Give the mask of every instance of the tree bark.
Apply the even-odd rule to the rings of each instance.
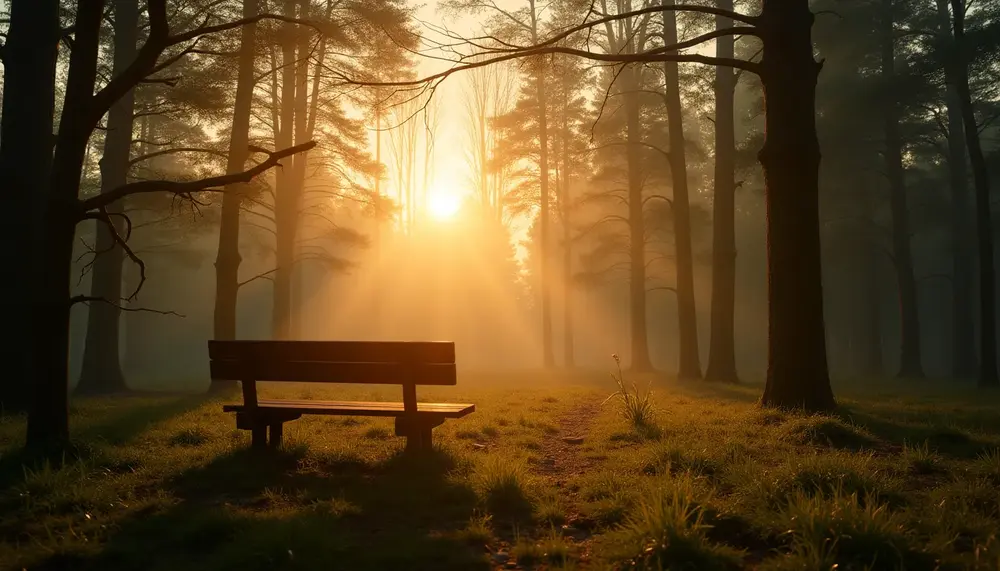
[[[4,243],[18,246],[4,248],[1,263],[11,277],[3,280],[4,299],[10,300],[4,312],[6,327],[14,333],[2,345],[5,371],[0,383],[0,412],[24,412],[30,408],[34,371],[32,365],[32,336],[28,334],[34,321],[29,301],[37,284],[36,272],[37,252],[44,233],[40,232],[44,200],[51,169],[56,65],[60,32],[58,0],[13,0],[10,4],[10,26],[4,49],[3,109],[0,121],[0,178],[5,184],[4,198],[9,212],[16,213],[2,224]]]
[[[294,263],[296,230],[300,197],[296,190],[293,169],[279,169],[276,174],[275,210],[276,232],[276,269],[274,277],[272,323],[272,338],[277,339],[290,339],[291,319],[292,267]],[[280,107],[280,126],[276,134],[276,149],[284,149],[293,146],[294,126],[296,67],[294,63],[296,55],[296,25],[285,22],[281,27],[282,73]],[[284,0],[284,16],[295,18],[295,0]]]
[[[864,262],[861,272],[861,294],[863,300],[861,306],[862,317],[859,322],[861,345],[860,373],[869,377],[879,377],[884,373],[883,358],[880,282],[878,269],[879,261],[883,256],[879,249],[877,238],[870,230],[871,220],[866,218],[867,228],[860,233],[859,254]]]
[[[246,185],[231,185],[222,196],[218,250],[215,264],[216,272],[216,297],[214,311],[214,339],[219,340],[235,340],[237,333],[237,316],[239,281],[239,268],[242,260],[239,248],[241,201]],[[227,173],[242,172],[248,157],[250,115],[255,84],[256,24],[250,24],[242,27],[238,68],[237,89],[235,97],[227,169]],[[251,18],[257,14],[257,0],[243,0],[243,18]],[[211,384],[212,391],[227,391],[235,388],[236,383],[216,383]]]
[[[214,320],[214,338],[218,340],[232,340],[236,338],[238,286],[238,271],[242,260],[239,250],[240,220],[240,210],[244,185],[232,185],[223,195],[222,202],[218,251],[215,265],[217,281]],[[242,27],[237,85],[227,166],[227,174],[242,171],[248,157],[249,135],[249,126],[254,86],[254,64],[256,49],[256,24]],[[253,17],[257,12],[257,0],[243,0],[243,18]]]
[[[571,172],[569,146],[570,131],[569,126],[569,110],[570,92],[573,87],[567,83],[568,72],[564,72],[562,90],[563,100],[562,105],[563,109],[561,143],[562,165],[562,189],[560,195],[560,200],[562,223],[563,258],[563,281],[564,312],[563,319],[564,355],[564,367],[569,368],[575,367],[573,308],[573,279],[572,218],[571,214],[572,208],[570,193],[571,187]]]
[[[994,251],[992,228],[990,186],[988,169],[981,146],[969,83],[968,68],[970,48],[966,42],[964,26],[965,6],[963,0],[951,0],[953,15],[953,30],[955,42],[955,85],[960,103],[967,147],[972,168],[976,194],[976,216],[978,241],[980,289],[980,351],[979,386],[986,388],[1000,387],[997,369],[996,306]]]
[[[551,369],[555,364],[552,334],[551,301],[548,266],[550,249],[549,232],[550,221],[549,204],[549,195],[547,103],[547,95],[545,79],[544,60],[540,58],[536,60],[535,79],[535,87],[538,106],[539,152],[539,177],[540,197],[539,226],[540,240],[539,245],[540,259],[539,264],[540,304],[542,323],[542,355],[543,367]],[[532,43],[538,43],[539,24],[535,0],[529,0]]]
[[[968,184],[967,159],[961,102],[958,92],[956,73],[952,62],[946,62],[945,68],[946,82],[946,102],[948,121],[947,155],[952,203],[951,219],[952,231],[952,373],[955,378],[970,379],[975,377],[978,369],[975,340],[975,319],[973,301],[975,266],[974,253],[976,246],[974,233],[975,219],[971,214]],[[951,17],[949,11],[949,0],[936,0],[939,34],[951,36]]]
[[[815,98],[817,77],[821,67],[813,58],[811,31],[814,18],[806,0],[764,0],[759,29],[764,46],[760,66],[766,113],[766,142],[758,155],[764,171],[767,214],[769,341],[767,378],[762,405],[822,411],[833,408],[835,403],[829,379],[824,324],[819,215],[819,175],[820,153],[815,120]]]
[[[309,43],[311,31],[300,26],[297,30],[298,43],[297,52],[299,60],[295,67],[296,77],[294,133],[294,145],[303,143],[310,138],[306,131],[309,118],[309,61],[307,57],[310,48]],[[304,303],[305,273],[303,263],[294,263],[292,269],[292,284],[289,333],[291,339],[302,339],[302,320]],[[304,186],[308,153],[302,153],[293,157],[293,185],[299,198],[299,208],[304,200]],[[299,19],[309,19],[309,0],[299,0]],[[301,243],[297,238],[293,250],[295,258],[301,260],[302,256]],[[301,213],[297,211],[295,217],[296,228],[294,234],[298,237],[301,231],[298,227],[302,218]]]
[[[679,342],[679,358],[678,377],[682,379],[701,379],[701,374],[696,305],[694,295],[694,276],[689,199],[683,126],[683,117],[680,100],[678,66],[676,62],[665,62],[664,69],[666,78],[665,97],[670,145],[669,158],[673,191],[672,210],[674,217],[674,226]],[[669,9],[664,11],[663,34],[664,45],[677,44],[676,13]],[[673,6],[673,0],[663,0],[663,7]]]
[[[87,143],[96,122],[92,110],[78,107],[92,99],[96,77],[100,25],[104,6],[102,0],[80,0],[78,4],[75,34],[65,92],[65,102],[59,126],[42,227],[44,231],[39,254],[39,273],[32,300],[35,387],[33,400],[27,423],[26,446],[33,449],[59,449],[68,444],[69,433],[67,376],[68,372],[70,297],[70,273],[75,235],[75,226],[79,219],[76,201]]]
[[[646,245],[645,226],[643,212],[643,190],[640,145],[642,138],[640,119],[639,86],[638,75],[640,67],[629,65],[622,73],[625,83],[625,91],[623,95],[627,132],[626,158],[628,173],[628,196],[630,321],[631,353],[631,368],[639,373],[653,370],[648,347],[646,272],[645,249]],[[634,42],[630,39],[627,44],[627,53],[635,53]]]
[[[902,144],[899,128],[899,109],[894,97],[890,96],[894,78],[895,40],[892,15],[892,0],[882,0],[882,12],[880,24],[882,95],[884,108],[883,115],[885,141],[883,155],[889,186],[892,223],[893,260],[896,274],[899,299],[901,344],[898,376],[904,378],[919,378],[924,377],[921,354],[921,338],[916,284],[910,238],[911,234],[904,169],[902,161]]]
[[[96,253],[92,273],[91,296],[106,299],[109,303],[91,303],[88,309],[87,332],[80,379],[76,391],[82,394],[104,394],[125,391],[127,387],[120,363],[119,344],[121,317],[120,303],[122,299],[122,268],[124,253],[106,224],[97,221],[95,247]],[[109,109],[102,159],[100,163],[102,192],[108,192],[127,183],[132,140],[135,99],[135,90],[130,90]],[[138,0],[114,0],[114,41],[113,76],[119,76],[134,62],[138,38],[139,12]],[[118,201],[107,209],[119,235],[125,235],[125,225],[120,216],[113,216],[124,211],[124,202]]]
[[[735,308],[736,252],[735,235],[735,131],[734,106],[736,77],[733,69],[721,66],[716,68],[715,95],[715,180],[713,206],[712,287],[710,344],[706,380],[734,383],[738,381],[735,357],[735,337],[734,330]],[[717,58],[734,58],[734,39],[731,35],[716,39]],[[718,15],[716,19],[716,29],[729,28],[733,22],[729,19]],[[717,7],[724,10],[733,10],[733,0],[717,0]]]

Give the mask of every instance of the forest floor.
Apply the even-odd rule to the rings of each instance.
[[[286,425],[285,446],[278,451],[250,452],[248,437],[221,408],[222,400],[203,396],[135,396],[73,400],[72,425],[77,451],[60,465],[22,466],[23,417],[5,417],[0,424],[0,569],[201,570],[342,570],[645,569],[854,569],[1000,569],[1000,394],[930,382],[877,381],[836,388],[841,407],[831,415],[805,415],[758,408],[759,385],[719,386],[654,379],[655,429],[630,427],[608,396],[615,386],[605,373],[498,376],[460,375],[460,385],[419,391],[420,399],[475,403],[478,412],[435,429],[435,452],[419,457],[405,455],[388,419],[310,416]],[[400,394],[379,388],[263,387],[261,395],[398,400]]]

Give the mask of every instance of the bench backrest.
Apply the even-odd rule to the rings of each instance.
[[[245,407],[257,406],[256,381],[370,384],[389,384],[402,385],[406,412],[416,412],[416,385],[457,385],[454,342],[372,342],[350,341],[222,341],[212,340],[208,342],[212,381],[242,381]]]
[[[380,342],[334,341],[208,341],[212,381],[221,380],[371,384],[455,385],[457,381],[454,342]]]

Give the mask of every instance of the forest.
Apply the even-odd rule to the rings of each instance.
[[[428,565],[439,551],[455,559],[444,568],[848,568],[1000,568],[1000,506],[988,489],[1000,484],[997,339],[994,204],[1000,181],[1000,1],[981,0],[436,0],[0,0],[0,179],[14,219],[2,225],[7,330],[0,395],[1,504],[0,562],[27,568],[129,568],[162,534],[130,519],[150,508],[165,526],[188,519],[221,529],[205,548],[206,568],[310,568],[346,557],[357,569]],[[383,419],[339,423],[334,416],[297,420],[264,459],[219,405],[258,391],[217,376],[208,343],[247,341],[453,342],[458,387],[427,389],[434,399],[475,403],[478,412],[436,428],[434,459],[417,460],[401,452]],[[328,547],[314,524],[353,538],[342,518],[357,517],[405,546],[399,560],[359,557],[355,538]],[[380,387],[281,388],[261,382],[261,391],[300,399],[356,397],[367,403],[399,399]],[[266,536],[271,528],[309,554],[252,556],[233,529]],[[397,490],[379,500],[359,491],[369,475],[392,487],[412,473],[414,499]],[[90,521],[107,499],[123,538]],[[164,568],[194,564],[199,547],[186,547],[163,561]],[[937,500],[956,506],[950,520],[921,521]],[[466,492],[439,521],[419,515]],[[171,482],[172,500],[147,496],[155,483]],[[205,507],[197,502],[234,495],[245,504]],[[249,466],[267,466],[241,486],[231,481]],[[304,494],[324,504],[322,515],[306,513]],[[427,537],[462,520],[441,545]]]

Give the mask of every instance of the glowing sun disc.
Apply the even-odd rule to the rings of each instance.
[[[445,219],[453,217],[458,211],[461,205],[461,199],[457,194],[450,192],[442,192],[438,191],[429,195],[427,204],[430,214],[434,217],[440,219]]]

